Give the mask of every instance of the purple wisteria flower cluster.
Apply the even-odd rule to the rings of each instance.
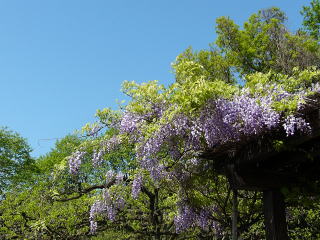
[[[117,173],[112,170],[108,170],[106,174],[105,175],[106,182],[107,184],[110,183],[114,180],[115,180],[115,183],[119,185],[120,184],[124,181],[125,175],[121,172],[119,172]]]
[[[93,235],[96,231],[98,226],[96,219],[97,215],[101,214],[105,214],[110,221],[115,221],[117,213],[122,210],[125,206],[125,201],[123,197],[120,192],[111,194],[108,189],[104,189],[102,193],[103,200],[98,200],[91,206],[89,219],[90,221],[90,231]]]
[[[160,103],[152,103],[152,107],[147,111],[143,113],[134,113],[129,111],[125,111],[118,125],[118,128],[121,134],[125,134],[129,135],[130,139],[135,142],[140,141],[142,141],[141,137],[142,133],[140,127],[149,122],[153,122],[153,119],[158,119],[162,116],[165,109],[166,104],[167,103],[164,102]]]
[[[131,134],[135,132],[137,130],[139,122],[140,124],[142,120],[143,122],[143,116],[133,113],[126,111],[128,112],[125,112],[121,119],[119,126],[120,132],[123,133]]]
[[[117,136],[112,136],[110,139],[106,140],[101,143],[101,147],[103,148],[106,153],[113,151],[116,147],[118,147],[121,143],[122,142],[120,137],[116,135]]]
[[[159,129],[149,138],[144,142],[137,148],[137,158],[140,159],[140,166],[149,171],[153,180],[157,182],[166,177],[169,177],[169,173],[166,171],[166,167],[161,163],[160,159],[157,155],[165,146],[165,151],[168,151],[170,156],[174,159],[179,159],[183,156],[183,151],[189,148],[196,150],[200,149],[201,136],[201,132],[198,126],[189,118],[182,114],[180,114],[173,118],[171,122],[161,125]],[[178,141],[183,141],[185,145],[182,149],[179,145]]]
[[[141,192],[142,184],[142,176],[143,175],[139,174],[134,178],[132,185],[132,195],[133,199],[137,199],[140,192]]]
[[[69,169],[71,174],[77,174],[79,170],[82,160],[82,159],[86,153],[87,152],[81,151],[76,151],[68,158],[69,162]]]
[[[204,134],[206,142],[210,148],[227,142],[240,140],[243,137],[248,137],[261,134],[279,126],[280,120],[280,114],[271,108],[272,100],[267,96],[258,98],[258,99],[250,97],[248,93],[245,92],[231,100],[221,99],[209,102],[207,106],[204,108],[198,121]]]
[[[99,150],[94,150],[92,160],[93,166],[97,167],[98,166],[101,164],[103,156],[106,153],[101,149]]]
[[[101,164],[103,160],[103,156],[107,153],[109,153],[118,147],[121,143],[122,142],[120,137],[118,136],[112,136],[112,137],[108,139],[103,141],[100,144],[100,148],[97,150],[96,148],[93,152],[92,159],[93,166],[97,167],[97,166],[101,165]]]
[[[294,115],[289,115],[285,120],[283,126],[286,132],[287,136],[289,136],[294,135],[294,134],[297,130],[303,133],[310,133],[311,129],[310,124],[306,122],[306,120],[300,117],[292,116]]]
[[[104,211],[105,211],[105,204],[101,201],[97,201],[91,206],[90,213],[90,218],[89,216],[90,224],[90,231],[93,235],[96,232],[97,228],[97,222],[95,221],[96,219],[96,215]]]
[[[112,170],[108,170],[106,174],[105,173],[106,183],[110,183],[114,178],[115,176],[115,172]]]
[[[213,229],[218,235],[221,231],[221,228],[219,224],[212,218],[213,214],[214,213],[210,210],[215,208],[209,208],[201,209],[197,211],[189,205],[180,203],[180,205],[178,215],[176,215],[174,219],[174,223],[176,228],[176,232],[179,233],[191,228],[197,227],[197,226],[204,230],[206,230]]]

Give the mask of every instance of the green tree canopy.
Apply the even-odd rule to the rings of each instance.
[[[270,8],[268,9],[260,10],[257,14],[253,14],[244,24],[242,29],[228,17],[221,17],[217,19],[217,31],[218,37],[216,43],[230,64],[235,67],[240,74],[244,75],[256,72],[268,73],[270,70],[286,74],[291,74],[293,68],[298,67],[304,69],[310,66],[319,66],[319,46],[315,40],[300,32],[293,34],[289,32],[285,25],[286,16],[279,8]]]
[[[304,18],[303,23],[304,29],[314,38],[318,40],[320,39],[320,1],[318,0],[312,0],[310,4],[310,6],[304,6],[301,12]]]
[[[0,194],[3,194],[10,187],[19,184],[21,184],[28,181],[30,176],[32,172],[36,170],[34,163],[34,159],[30,155],[31,149],[26,140],[17,133],[12,131],[7,128],[0,128]]]

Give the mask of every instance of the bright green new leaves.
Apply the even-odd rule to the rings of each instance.
[[[208,50],[201,50],[197,52],[193,51],[191,47],[190,47],[177,57],[175,62],[172,65],[176,80],[177,83],[182,84],[187,81],[191,81],[196,79],[200,77],[206,81],[211,81],[220,80],[229,83],[235,82],[231,72],[230,65],[224,56],[222,56],[220,52],[212,47]]]
[[[159,84],[158,85],[158,81],[151,81],[144,83],[140,84],[133,82],[125,81],[122,85],[122,91],[132,99],[125,108],[129,111],[138,113],[142,115],[151,111],[153,107],[157,104],[162,104],[166,102],[168,93],[163,85]]]
[[[109,108],[105,108],[101,110],[97,110],[96,115],[101,123],[111,127],[112,123],[116,122],[119,119],[120,113],[119,111],[115,111]]]
[[[192,113],[196,110],[205,105],[208,100],[214,98],[230,98],[239,88],[222,80],[208,81],[203,76],[194,74],[191,78],[187,78],[181,83],[174,83],[168,88],[164,88],[163,84],[158,86],[157,81],[153,81],[141,84],[138,84],[134,82],[126,82],[123,84],[124,92],[133,98],[125,108],[131,112],[135,112],[142,115],[149,112],[154,108],[156,104],[163,105],[161,104],[168,105],[170,111],[177,113],[180,111],[186,113]],[[192,66],[190,71],[194,71],[194,66],[184,62],[176,65],[182,65],[187,64],[186,68]]]
[[[234,93],[238,91],[238,87],[227,83],[223,81],[219,80],[213,81],[207,81],[200,76],[196,79],[186,81],[182,84],[174,84],[171,86],[173,90],[170,99],[172,104],[179,106],[175,109],[179,109],[182,113],[192,114],[203,107],[207,102],[208,100],[213,99],[224,98],[228,99],[232,97]]]

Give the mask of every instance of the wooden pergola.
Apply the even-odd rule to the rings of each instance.
[[[314,190],[311,186],[315,181],[320,180],[320,109],[318,100],[312,100],[308,107],[301,112],[310,124],[312,131],[310,134],[298,134],[292,137],[287,137],[284,132],[279,130],[256,138],[249,141],[242,141],[241,143],[225,145],[203,153],[202,157],[212,161],[212,167],[217,171],[226,176],[235,194],[234,205],[234,211],[236,211],[236,190],[263,191],[263,206],[266,235],[266,240],[288,240],[288,236],[285,212],[285,201],[280,189],[284,188],[301,187],[312,195]],[[236,214],[233,215],[233,235],[235,240],[237,235]],[[274,140],[282,140],[284,143],[283,147],[275,148]]]

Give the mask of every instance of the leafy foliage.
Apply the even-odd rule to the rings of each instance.
[[[0,236],[9,239],[24,237],[38,239],[103,239],[107,238],[122,239],[229,239],[231,234],[232,192],[226,178],[222,176],[215,166],[221,164],[221,152],[236,151],[250,141],[268,136],[276,152],[286,147],[286,136],[307,134],[312,130],[304,111],[309,100],[320,93],[319,49],[317,28],[314,24],[318,1],[312,1],[311,7],[304,7],[302,13],[305,17],[304,24],[308,32],[299,31],[294,34],[288,31],[285,25],[286,15],[278,8],[263,9],[250,17],[242,29],[226,16],[217,19],[217,44],[211,44],[209,50],[193,51],[191,47],[177,57],[172,66],[177,81],[167,88],[155,81],[139,84],[127,81],[122,84],[122,91],[131,98],[129,103],[116,112],[108,108],[97,111],[97,122],[84,126],[81,137],[69,136],[57,142],[56,147],[48,154],[39,158],[33,171],[33,182],[18,191],[10,187],[0,205]],[[292,205],[288,210],[289,233],[293,239],[311,239],[319,236],[318,227],[318,200],[310,207],[299,196],[299,190],[295,195],[288,190],[287,201]],[[256,192],[239,191],[238,234],[244,239],[264,239],[261,205],[261,194]],[[11,147],[25,144],[7,137],[4,143],[5,149],[14,149],[4,153],[8,171],[24,157],[15,154],[16,149]],[[13,181],[11,176],[21,176],[19,171],[14,170],[5,176],[3,181]],[[213,159],[209,160],[200,156],[207,151],[212,152]],[[17,135],[4,131],[5,135],[18,139]],[[240,75],[244,81],[240,84],[236,83]],[[285,136],[278,140],[278,135]]]
[[[229,18],[223,17],[217,19],[217,34],[218,32],[217,44],[225,55],[227,59],[237,70],[242,75],[258,72],[265,73],[269,72],[270,70],[286,74],[291,74],[293,68],[298,67],[304,69],[310,66],[318,66],[319,58],[319,46],[317,41],[300,32],[296,34],[291,34],[284,25],[286,18],[285,14],[277,8],[269,8],[271,9],[260,10],[257,14],[253,14],[248,21],[244,23],[243,30]]]
[[[304,6],[301,12],[304,18],[303,25],[305,29],[309,32],[312,37],[318,40],[319,40],[320,36],[320,24],[319,26],[320,20],[320,1],[318,0],[313,0],[310,2],[310,6]]]
[[[6,191],[13,185],[20,185],[26,183],[31,175],[32,172],[36,170],[33,160],[30,155],[31,149],[24,138],[22,138],[19,134],[5,128],[0,128],[0,193],[1,195]]]

